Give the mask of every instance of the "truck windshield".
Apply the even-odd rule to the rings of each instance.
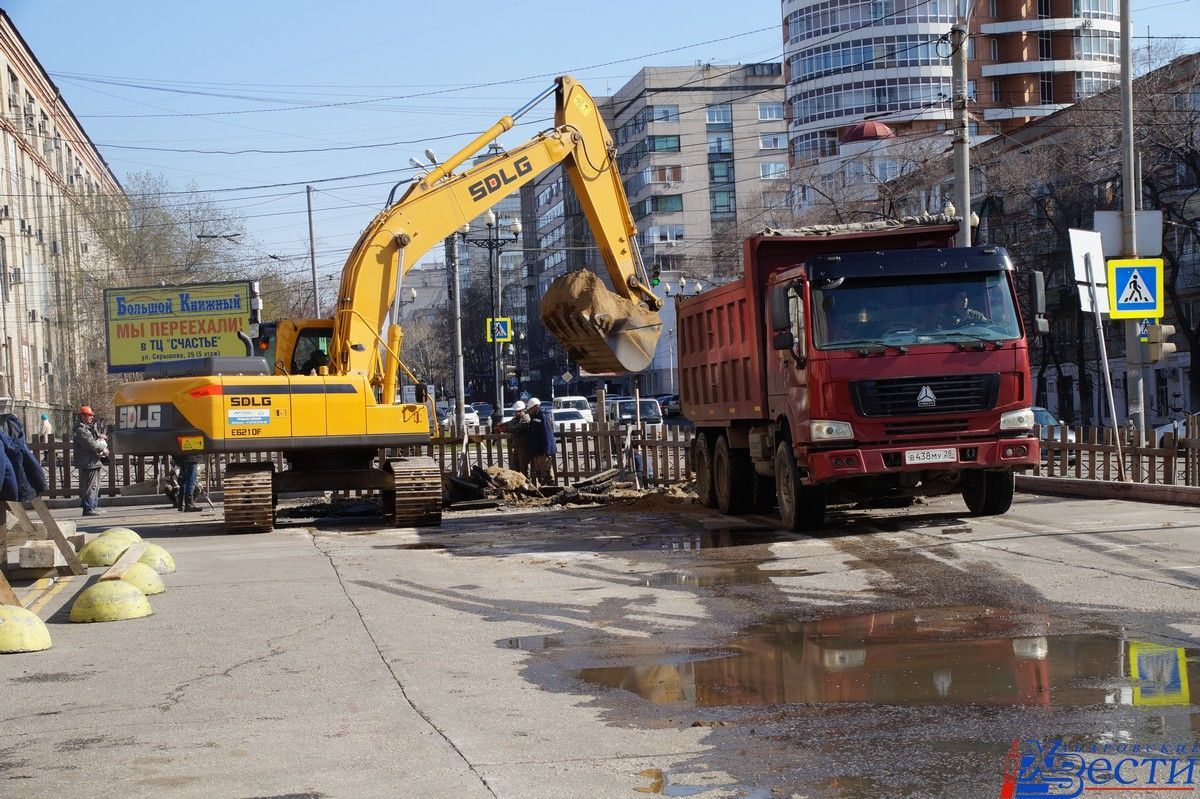
[[[931,343],[997,342],[1020,338],[1021,330],[1008,281],[1004,274],[979,272],[946,276],[911,275],[893,278],[847,278],[835,288],[813,290],[813,321],[815,344],[820,349],[849,349],[872,345],[897,346]]]

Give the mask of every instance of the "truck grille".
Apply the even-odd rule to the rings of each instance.
[[[999,373],[985,374],[917,377],[880,380],[866,380],[851,382],[851,391],[856,410],[862,416],[877,417],[974,412],[993,408],[997,399],[999,384]]]

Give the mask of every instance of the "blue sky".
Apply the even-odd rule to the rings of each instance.
[[[610,2],[595,4],[510,0],[417,3],[212,0],[204,3],[62,0],[21,0],[3,5],[119,178],[137,170],[164,174],[178,189],[192,184],[247,218],[254,251],[295,258],[296,269],[308,271],[304,181],[317,181],[316,210],[318,265],[323,273],[339,273],[347,250],[386,198],[392,183],[413,173],[407,161],[429,147],[443,157],[547,86],[554,75],[571,72],[598,96],[614,91],[642,66],[779,60],[782,54],[779,2]],[[1200,37],[1200,0],[1134,0],[1135,34]],[[517,144],[546,124],[549,104],[503,140]],[[162,150],[250,150],[310,150],[310,152],[229,154]],[[1200,49],[1199,38],[1177,42],[1184,52]],[[227,189],[280,183],[301,184],[271,189]],[[328,180],[388,170],[391,174]]]

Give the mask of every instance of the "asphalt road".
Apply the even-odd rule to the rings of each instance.
[[[10,796],[587,798],[647,795],[718,797],[997,797],[1004,756],[1015,739],[1060,737],[1078,743],[1195,741],[1200,722],[1185,686],[1194,687],[1200,552],[1195,511],[1176,507],[1022,497],[1006,517],[972,520],[955,499],[936,500],[913,509],[837,512],[821,538],[781,534],[767,517],[731,518],[661,500],[618,507],[450,514],[437,531],[379,530],[358,519],[295,519],[269,536],[225,537],[210,517],[141,509],[109,509],[105,524],[126,524],[171,550],[179,566],[147,619],[98,625],[69,625],[65,609],[83,581],[72,581],[43,607],[55,644],[49,652],[0,657],[0,792]],[[1151,680],[1130,676],[1139,656],[1178,652],[1184,673]],[[1163,795],[1126,789],[1120,796]]]

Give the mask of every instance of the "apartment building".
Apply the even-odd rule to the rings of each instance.
[[[747,232],[778,223],[776,213],[790,216],[782,64],[774,63],[643,68],[611,97],[597,99],[615,142],[617,163],[637,226],[640,251],[648,268],[707,280],[731,278],[740,271],[741,242]],[[530,299],[540,296],[557,276],[585,266],[605,274],[577,200],[560,168],[547,172],[525,190],[525,217],[529,224],[527,246],[536,251],[528,260]],[[538,332],[529,354],[542,391],[550,391],[549,378],[572,368],[552,340]],[[663,345],[642,382],[643,391],[657,390],[670,384],[669,348]],[[603,381],[583,379],[583,391]],[[572,392],[581,390],[581,383],[571,383]]]
[[[956,13],[954,3],[919,0],[784,0],[782,7],[790,164],[796,168],[795,206],[804,209],[877,198],[877,188],[950,145],[946,131],[951,120],[952,74],[948,33]],[[1117,0],[974,0],[970,22],[968,92],[971,111],[979,121],[970,125],[974,144],[1053,112],[1114,85],[1118,74]],[[884,130],[863,132],[862,122],[882,123]],[[876,211],[889,212],[886,201]]]
[[[104,372],[106,359],[104,348],[95,341],[94,334],[102,329],[103,307],[85,298],[97,297],[110,265],[89,211],[102,202],[120,202],[124,196],[120,184],[9,17],[0,11],[0,170],[0,365],[16,412],[31,426],[44,413],[50,414],[60,432],[70,426],[72,406],[91,399],[80,395],[82,374]]]

